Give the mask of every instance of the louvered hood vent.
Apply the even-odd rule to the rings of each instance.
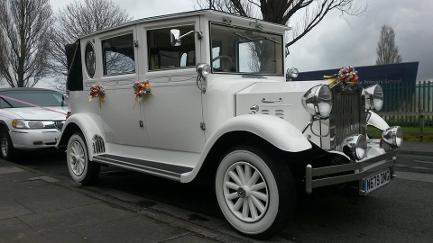
[[[98,135],[96,135],[92,138],[93,144],[93,152],[94,154],[98,154],[105,153],[105,145],[104,141],[102,137]]]

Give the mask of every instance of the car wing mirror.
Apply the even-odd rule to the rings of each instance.
[[[173,46],[181,46],[181,41],[180,30],[178,29],[170,29],[170,44]]]
[[[197,33],[198,37],[198,39],[202,40],[202,35],[200,31],[198,31],[192,30],[182,35],[181,36],[181,31],[178,29],[170,29],[170,42],[171,46],[181,46],[182,44],[181,39],[191,34]]]

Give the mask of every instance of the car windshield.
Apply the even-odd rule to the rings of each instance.
[[[213,73],[230,73],[253,74],[283,75],[283,39],[281,35],[271,34],[249,29],[236,28],[215,24],[211,24],[211,64]]]
[[[55,91],[45,90],[12,90],[10,91],[6,91],[0,92],[0,108],[14,108],[31,107],[35,107],[39,106],[43,107],[66,106],[66,102],[64,96],[60,93]]]

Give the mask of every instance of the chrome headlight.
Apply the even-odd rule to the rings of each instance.
[[[368,87],[363,90],[363,94],[365,95],[366,101],[366,109],[379,111],[382,109],[383,105],[384,96],[382,87],[377,84],[372,86]]]
[[[350,157],[355,160],[360,160],[364,158],[366,156],[367,152],[367,143],[366,136],[359,134],[360,135],[355,135],[348,138],[344,141],[343,150],[344,153]]]
[[[332,108],[332,93],[330,88],[326,85],[317,85],[308,90],[304,95],[302,99],[302,103],[305,109],[312,115],[318,117],[322,119],[328,118],[331,112]]]
[[[46,121],[30,120],[26,120],[14,119],[16,120],[12,120],[12,127],[16,129],[56,129],[56,125],[54,121]]]
[[[382,133],[382,137],[385,142],[393,147],[400,147],[402,143],[403,139],[401,130],[399,126],[395,126],[387,129]]]

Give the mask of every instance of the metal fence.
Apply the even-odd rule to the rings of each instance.
[[[415,85],[407,83],[389,83],[385,85],[384,90],[386,90],[385,94],[384,107],[381,114],[390,124],[411,127],[418,127],[422,128],[428,126],[433,126],[433,81],[424,81],[418,83]]]

